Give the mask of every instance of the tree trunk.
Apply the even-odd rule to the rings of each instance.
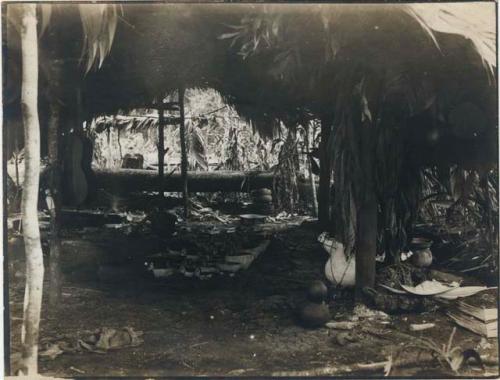
[[[165,155],[164,138],[164,112],[163,107],[160,106],[158,109],[159,122],[158,129],[158,148],[157,146],[158,154],[158,172],[159,198],[162,199],[164,198],[164,159]],[[160,102],[164,101],[160,98]]]
[[[331,153],[328,148],[328,143],[331,133],[332,119],[324,117],[321,120],[321,127],[320,156],[320,177],[319,182],[318,205],[318,217],[320,224],[323,228],[328,228],[330,220],[330,208],[331,198],[330,194],[331,174]]]
[[[57,310],[61,297],[62,278],[60,266],[61,243],[60,238],[61,193],[61,170],[59,150],[60,143],[59,132],[61,112],[57,99],[54,95],[50,107],[50,112],[48,126],[48,155],[50,171],[49,182],[49,191],[47,195],[47,203],[51,218],[50,251],[49,274],[50,278],[49,303],[51,312]]]
[[[178,95],[179,99],[180,121],[180,130],[181,152],[181,166],[182,186],[182,190],[184,206],[184,217],[188,219],[189,213],[189,209],[188,204],[189,200],[188,189],[188,172],[187,174],[188,164],[187,156],[186,137],[185,119],[184,108],[184,97],[185,89],[180,87]]]
[[[309,136],[310,127],[307,123],[305,130],[305,139],[306,151],[308,159],[308,168],[309,180],[311,189],[311,193],[313,204],[313,216],[318,217],[318,201],[317,196],[316,185],[314,177],[312,170],[312,156],[310,155]]]
[[[38,52],[36,4],[24,4],[20,35],[21,35],[22,65],[22,86],[21,103],[24,128],[25,152],[25,169],[24,188],[22,198],[22,212],[23,234],[26,258],[26,284],[24,300],[24,310],[21,339],[22,347],[22,365],[24,374],[35,375],[38,371],[37,363],[39,328],[42,298],[44,268],[37,211],[40,163],[40,134],[37,104],[38,100]]]

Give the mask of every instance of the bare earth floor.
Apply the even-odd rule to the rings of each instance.
[[[206,375],[239,376],[294,375],[293,371],[307,371],[328,370],[324,374],[340,376],[381,376],[384,369],[362,370],[356,364],[383,361],[410,341],[412,336],[426,336],[441,345],[447,342],[454,325],[442,312],[392,316],[388,324],[376,319],[361,319],[351,335],[353,341],[341,342],[336,338],[338,332],[324,328],[314,330],[298,327],[294,315],[294,305],[302,301],[305,286],[312,280],[323,278],[323,267],[327,257],[315,239],[318,233],[308,226],[299,226],[277,233],[267,250],[245,271],[233,278],[205,281],[181,278],[167,281],[155,280],[132,275],[127,280],[109,284],[100,283],[96,275],[100,255],[141,255],[143,250],[147,250],[148,242],[118,235],[85,234],[85,238],[76,232],[67,231],[64,238],[63,269],[65,273],[62,300],[58,311],[48,310],[45,296],[41,327],[41,342],[54,341],[62,337],[74,341],[101,327],[120,328],[128,326],[143,332],[144,343],[136,347],[119,349],[102,354],[88,352],[65,353],[53,359],[40,359],[40,370],[44,375],[70,377],[127,376],[146,376],[150,377]],[[9,265],[11,329],[11,353],[19,353],[24,279],[22,257],[11,255]],[[391,376],[452,376],[457,375],[424,353],[419,357],[415,351],[404,355],[414,361],[406,366],[393,365]],[[498,345],[494,338],[486,342],[476,335],[458,327],[454,342],[463,349],[475,348],[491,362],[498,361]],[[330,299],[330,309],[335,320],[349,320],[353,306],[351,293]],[[470,365],[459,371],[462,376],[498,376],[498,367],[488,365],[485,370]],[[422,332],[409,332],[410,323],[436,322],[436,328]]]

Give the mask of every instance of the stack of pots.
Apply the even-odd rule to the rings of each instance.
[[[273,213],[273,205],[272,190],[267,188],[260,188],[262,189],[257,189],[251,192],[251,197],[252,199],[254,212],[260,214],[268,215]]]

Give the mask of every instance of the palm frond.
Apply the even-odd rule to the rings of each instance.
[[[415,4],[407,5],[406,9],[416,17],[424,28],[431,33],[433,31],[460,35],[470,40],[481,58],[485,67],[493,74],[496,66],[496,27],[495,20],[494,3],[454,4],[437,4]]]
[[[47,4],[41,3],[39,6],[39,10],[41,17],[41,24],[40,33],[39,37],[41,37],[44,33],[48,26],[51,19],[52,14],[53,4]]]
[[[82,52],[82,58],[86,57],[85,73],[88,73],[94,65],[98,62],[97,66],[100,68],[104,60],[109,53],[114,39],[118,19],[119,5],[113,4],[78,4],[84,35],[84,46]]]

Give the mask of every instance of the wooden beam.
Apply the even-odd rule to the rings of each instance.
[[[214,192],[218,191],[233,192],[247,192],[262,188],[272,188],[274,172],[250,171],[187,171],[188,187],[191,192]],[[158,187],[158,176],[157,171],[153,170],[135,169],[94,169],[96,187],[105,189],[109,192],[126,194],[130,192],[151,191],[157,191]],[[175,172],[170,174],[166,174],[164,185],[164,192],[182,192],[184,185],[183,179],[181,173]],[[306,183],[301,180],[300,185],[305,190]]]
[[[179,103],[177,102],[166,102],[159,104],[155,103],[147,105],[146,104],[146,108],[152,108],[157,109],[161,107],[162,108],[167,111],[179,111]]]

